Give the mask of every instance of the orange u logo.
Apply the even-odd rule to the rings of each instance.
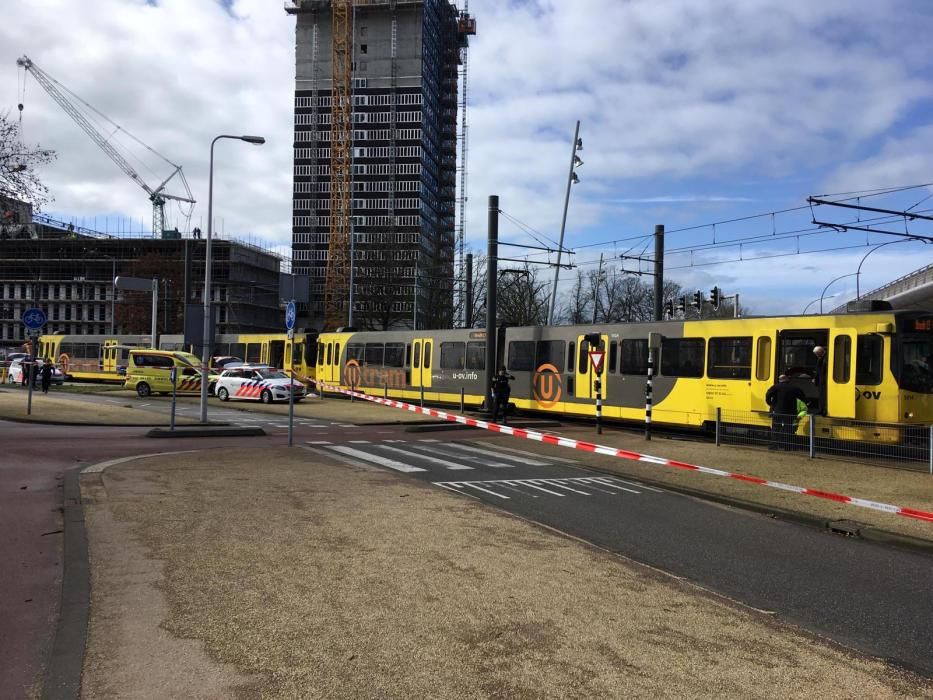
[[[552,407],[560,400],[562,393],[562,384],[559,371],[553,364],[543,364],[537,368],[533,378],[533,388],[534,398],[542,408],[548,408]]]
[[[350,360],[346,362],[344,372],[345,380],[348,385],[352,387],[356,387],[360,386],[361,373],[361,369],[357,360]]]

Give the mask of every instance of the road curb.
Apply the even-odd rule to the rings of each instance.
[[[230,437],[264,436],[267,432],[259,427],[219,427],[215,428],[205,427],[188,428],[184,426],[176,427],[174,431],[162,426],[151,430],[145,434],[148,438],[192,438],[215,437],[221,436]]]
[[[52,649],[43,685],[42,698],[48,700],[68,700],[79,697],[89,615],[90,574],[89,569],[88,547],[79,481],[80,468],[74,468],[65,473],[63,489],[63,520],[64,536],[63,569],[59,615]]]
[[[70,421],[57,421],[38,419],[0,416],[0,421],[6,421],[23,424],[56,425],[83,427],[134,427],[147,428],[164,427],[164,422],[154,423],[155,422],[139,423],[115,423],[111,422],[103,423],[74,422]]]

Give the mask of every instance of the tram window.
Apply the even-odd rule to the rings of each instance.
[[[346,347],[347,355],[347,361],[355,360],[361,363],[364,359],[365,353],[365,346],[361,343],[348,343]]]
[[[414,346],[413,363],[413,368],[420,368],[420,357],[421,343],[416,342]]]
[[[261,359],[262,343],[251,343],[246,345],[246,352],[245,361],[249,363],[258,363],[262,361]]]
[[[666,376],[683,377],[703,377],[705,340],[697,338],[671,338],[662,340],[661,355],[661,373]]]
[[[618,344],[615,340],[610,343],[608,365],[607,369],[611,373],[615,373],[617,368],[618,348]]]
[[[430,342],[424,342],[423,369],[431,369],[431,347],[432,347]]]
[[[304,351],[305,361],[306,365],[311,366],[315,365],[315,354],[317,350],[316,344],[309,339],[304,345]]]
[[[641,375],[643,376],[647,374],[648,359],[648,339],[639,339],[637,340],[623,340],[621,343],[621,374]]]
[[[100,349],[101,347],[99,343],[88,343],[85,348],[85,357],[91,359],[99,359],[100,355]]]
[[[882,362],[883,350],[883,339],[876,335],[862,335],[857,337],[856,356],[856,383],[866,385],[877,385],[881,383],[883,374]]]
[[[725,379],[742,379],[746,380],[751,378],[751,359],[752,337],[737,337],[735,338],[710,338],[709,343],[707,374],[708,378]]]
[[[569,341],[568,344],[567,367],[566,368],[567,372],[573,372],[575,361],[575,341]]]
[[[385,348],[384,367],[404,367],[404,361],[405,345],[401,343],[386,343]]]
[[[564,360],[564,341],[558,340],[552,341],[538,341],[536,347],[535,368],[541,367],[544,364],[550,364],[559,369],[563,364]]]
[[[756,379],[760,381],[766,381],[770,380],[771,372],[771,361],[772,339],[768,336],[762,336],[757,339],[758,349],[756,369]]]
[[[485,354],[486,344],[484,340],[483,342],[468,342],[466,349],[466,369],[471,370],[485,370]]]
[[[445,342],[440,344],[440,369],[460,370],[464,369],[465,357],[465,342]]]
[[[333,343],[327,343],[326,348],[326,365],[331,365],[333,348]]]
[[[325,352],[325,343],[318,343],[317,364],[322,365],[324,364]]]
[[[411,355],[412,351],[411,344],[409,343],[405,345],[405,366],[411,366]]]
[[[590,343],[584,339],[580,344],[578,359],[578,373],[583,374],[588,373],[589,365],[588,353],[590,349]]]
[[[534,367],[534,357],[535,343],[532,341],[513,341],[509,343],[508,358],[508,369],[512,371],[533,371]]]
[[[229,347],[229,354],[233,356],[241,358],[245,356],[245,344],[241,343],[231,343]]]
[[[333,361],[334,365],[340,365],[341,347],[339,342],[334,344],[334,354]]]
[[[365,347],[365,365],[381,367],[383,365],[385,345],[381,343],[367,343]]]
[[[849,336],[837,336],[834,341],[833,354],[833,369],[832,374],[834,383],[848,383],[850,378],[851,352],[851,340]]]
[[[213,354],[215,356],[225,356],[230,355],[229,348],[229,343],[214,343]],[[174,349],[181,349],[179,348],[171,348]]]

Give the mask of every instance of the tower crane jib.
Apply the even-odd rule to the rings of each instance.
[[[121,131],[173,168],[172,173],[154,188],[148,185],[126,158],[113,144],[110,137],[105,137],[87,118],[65,92],[71,92],[40,68],[27,55],[17,59],[17,64],[32,75],[39,84],[120,169],[147,193],[153,206],[153,235],[161,235],[165,225],[164,205],[168,199],[193,204],[195,203],[181,166],[173,163],[76,96],[73,97],[115,126],[117,131]],[[185,195],[177,195],[166,193],[165,188],[176,176],[184,187]]]

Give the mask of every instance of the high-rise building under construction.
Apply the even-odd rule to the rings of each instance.
[[[476,31],[473,20],[447,0],[290,0],[285,9],[297,17],[292,250],[294,273],[309,275],[311,288],[309,315],[314,325],[337,325],[341,318],[352,318],[353,325],[371,329],[449,326],[453,320],[457,162],[458,67],[469,36]]]

